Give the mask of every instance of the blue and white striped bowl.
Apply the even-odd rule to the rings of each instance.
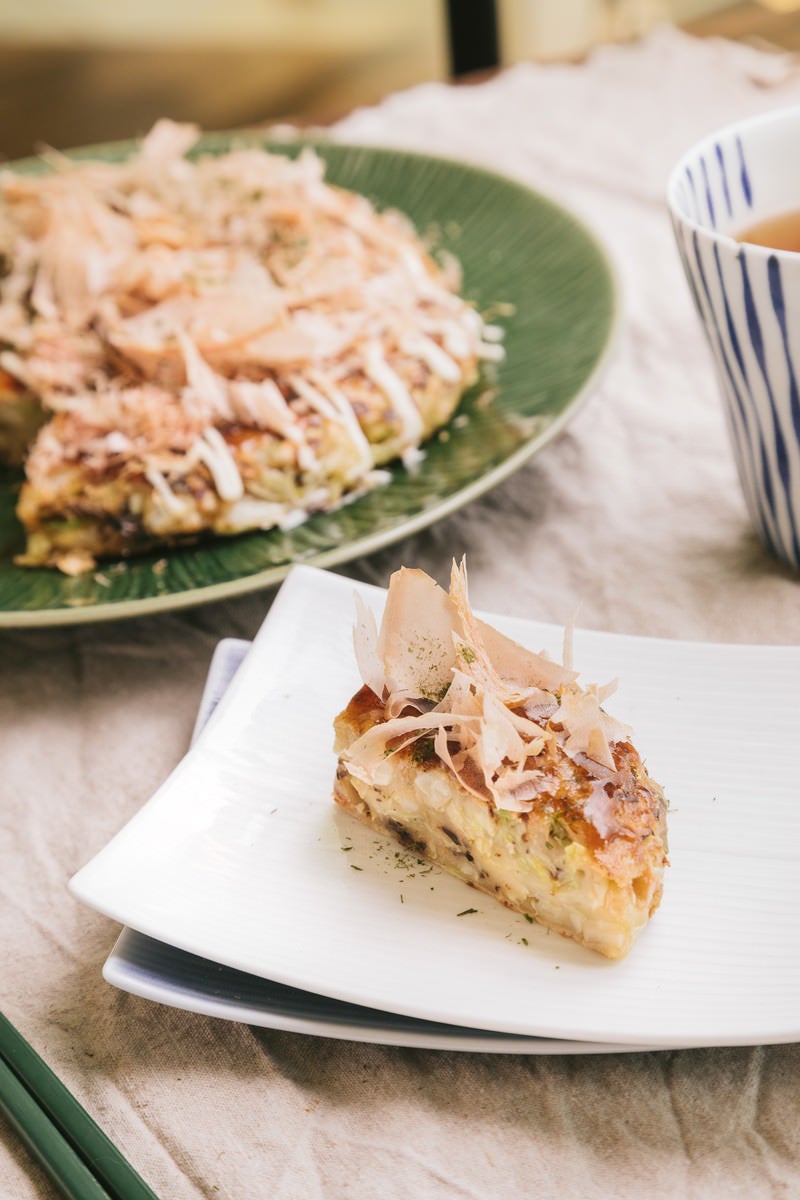
[[[725,128],[693,147],[674,168],[668,187],[668,200],[677,243],[695,303],[711,347],[722,389],[729,432],[748,509],[755,527],[767,548],[779,558],[800,570],[800,253],[770,249],[736,241],[737,235],[764,219],[800,210],[800,108],[778,111]]]

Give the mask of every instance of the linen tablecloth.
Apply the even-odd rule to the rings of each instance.
[[[0,637],[0,1004],[164,1200],[318,1200],[519,1197],[768,1197],[800,1195],[800,1047],[717,1049],[592,1057],[513,1057],[394,1049],[251,1029],[156,1006],[110,988],[99,975],[118,928],[70,898],[66,882],[147,800],[186,748],[213,646],[223,636],[252,637],[267,611],[272,592],[180,613],[94,627],[3,633]],[[421,86],[347,118],[331,136],[429,150],[486,164],[548,192],[591,225],[615,259],[623,295],[622,331],[616,354],[594,395],[560,439],[500,488],[429,530],[344,569],[344,574],[384,585],[400,564],[421,565],[443,581],[452,555],[468,557],[473,602],[480,608],[564,623],[579,604],[581,625],[629,633],[718,641],[796,643],[800,640],[800,580],[765,554],[749,526],[726,437],[711,364],[675,254],[663,197],[670,165],[692,141],[729,120],[800,101],[800,60],[717,41],[697,41],[664,28],[639,45],[601,49],[582,65],[519,66],[474,87]],[[5,1128],[0,1128],[0,1196],[21,1200],[51,1196],[48,1184]]]

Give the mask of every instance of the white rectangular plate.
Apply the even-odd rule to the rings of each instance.
[[[263,978],[354,1004],[433,1021],[513,1034],[657,1047],[800,1041],[800,810],[795,793],[794,747],[800,712],[800,648],[699,645],[576,631],[575,655],[584,683],[623,680],[610,709],[635,727],[637,746],[671,800],[671,859],[662,906],[627,960],[614,964],[536,927],[359,825],[332,805],[332,720],[359,685],[351,643],[354,589],[379,613],[383,592],[313,568],[293,570],[227,693],[193,748],[152,800],[71,882],[76,895],[99,911],[170,946]],[[561,631],[535,622],[493,617],[491,621],[520,642],[558,655]]]
[[[375,1010],[292,988],[191,955],[124,927],[104,966],[102,975],[112,985],[149,1000],[215,1018],[301,1034],[406,1047],[455,1051],[541,1055],[562,1054],[594,1054],[651,1049],[647,1047],[594,1043],[513,1035],[432,1022]],[[223,639],[214,651],[192,738],[199,736],[252,645],[240,639]]]

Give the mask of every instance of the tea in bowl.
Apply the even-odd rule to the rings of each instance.
[[[676,240],[696,307],[710,344],[722,391],[729,434],[748,510],[759,536],[773,555],[800,570],[800,152],[800,108],[777,111],[727,127],[701,141],[684,155],[671,173],[667,197]]]

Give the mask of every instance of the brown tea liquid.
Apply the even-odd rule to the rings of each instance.
[[[793,211],[769,218],[757,223],[736,235],[736,240],[774,249],[800,252],[800,210]]]

